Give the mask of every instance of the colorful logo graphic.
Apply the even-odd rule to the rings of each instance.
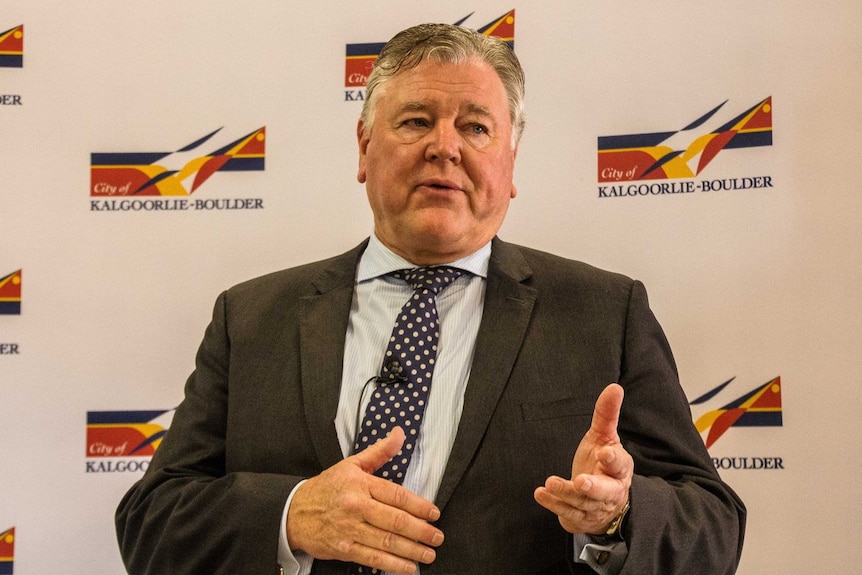
[[[346,46],[345,87],[351,88],[364,87],[373,65],[386,42],[350,44]],[[515,11],[513,9],[484,26],[475,30],[485,35],[498,37],[506,41],[513,50],[514,47]],[[454,24],[461,25],[474,14],[471,13]]]
[[[86,457],[152,457],[170,426],[174,410],[163,410],[161,411],[92,411],[87,413]]]
[[[195,150],[216,136],[221,128],[173,152],[111,153],[91,153],[91,197],[140,196],[189,196],[217,171],[259,171],[264,169],[265,159],[265,126],[260,129],[220,147],[205,155],[196,155]]]
[[[710,447],[731,427],[768,426],[782,426],[781,378],[778,376],[722,407],[708,412],[699,417],[695,424],[696,429],[701,433],[709,429],[706,441],[706,448]],[[723,391],[735,378],[735,376],[689,403],[695,405],[705,403]]]
[[[24,24],[0,33],[0,67],[8,67],[19,68],[23,67]]]
[[[22,269],[0,278],[0,315],[20,315],[21,311],[22,289]]]
[[[600,182],[689,178],[696,176],[723,150],[764,146],[772,146],[772,101],[770,97],[708,131],[707,125],[722,122],[719,112],[726,105],[726,101],[679,130],[664,132],[611,136],[599,136],[598,141],[598,177]]]
[[[0,533],[0,575],[13,575],[14,553],[15,529],[14,527],[4,532]]]

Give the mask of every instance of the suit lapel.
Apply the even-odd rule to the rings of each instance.
[[[300,344],[301,374],[305,411],[313,444],[323,469],[327,468],[343,459],[334,424],[340,391],[346,330],[354,288],[356,267],[360,256],[366,247],[365,242],[353,250],[333,259],[313,281],[318,294],[302,298],[300,313]]]
[[[436,499],[438,507],[443,509],[460,481],[480,444],[501,395],[507,383],[516,357],[523,341],[536,298],[536,289],[521,283],[533,274],[520,250],[495,238],[493,243],[487,282],[483,315],[477,338],[470,378],[465,393],[464,405],[455,442]]]

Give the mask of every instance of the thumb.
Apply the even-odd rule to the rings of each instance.
[[[362,451],[349,458],[364,471],[367,473],[372,473],[395,456],[401,449],[406,437],[403,431],[400,427],[396,427],[384,438],[379,440]]]
[[[591,431],[601,437],[614,442],[618,439],[617,430],[620,412],[622,405],[624,393],[623,388],[616,383],[612,383],[603,390],[596,402],[591,425]]]

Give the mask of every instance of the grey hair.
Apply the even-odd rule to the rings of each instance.
[[[390,79],[401,71],[415,67],[426,59],[434,62],[458,64],[473,60],[486,63],[496,71],[507,93],[512,131],[512,144],[513,150],[519,141],[525,125],[524,97],[525,89],[525,76],[518,59],[511,48],[502,40],[459,26],[447,24],[420,24],[400,32],[387,42],[380,53],[367,80],[365,98],[360,118],[366,131],[373,127],[376,100],[375,93]]]

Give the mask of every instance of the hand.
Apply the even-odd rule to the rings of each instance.
[[[405,439],[404,431],[396,427],[387,437],[357,454],[347,458],[304,483],[295,493],[289,509],[286,528],[290,548],[295,551],[301,550],[316,558],[352,562],[387,571],[408,574],[416,572],[416,562],[430,563],[437,557],[434,548],[443,543],[443,532],[428,523],[438,520],[440,512],[436,506],[398,484],[371,474],[398,453]]]
[[[617,429],[623,398],[623,388],[616,384],[611,384],[603,390],[596,403],[590,429],[581,440],[573,460],[571,481],[553,475],[547,479],[544,486],[535,490],[534,497],[539,504],[556,514],[562,527],[571,533],[603,534],[613,520],[622,510],[628,498],[634,467],[632,456],[621,446]]]

